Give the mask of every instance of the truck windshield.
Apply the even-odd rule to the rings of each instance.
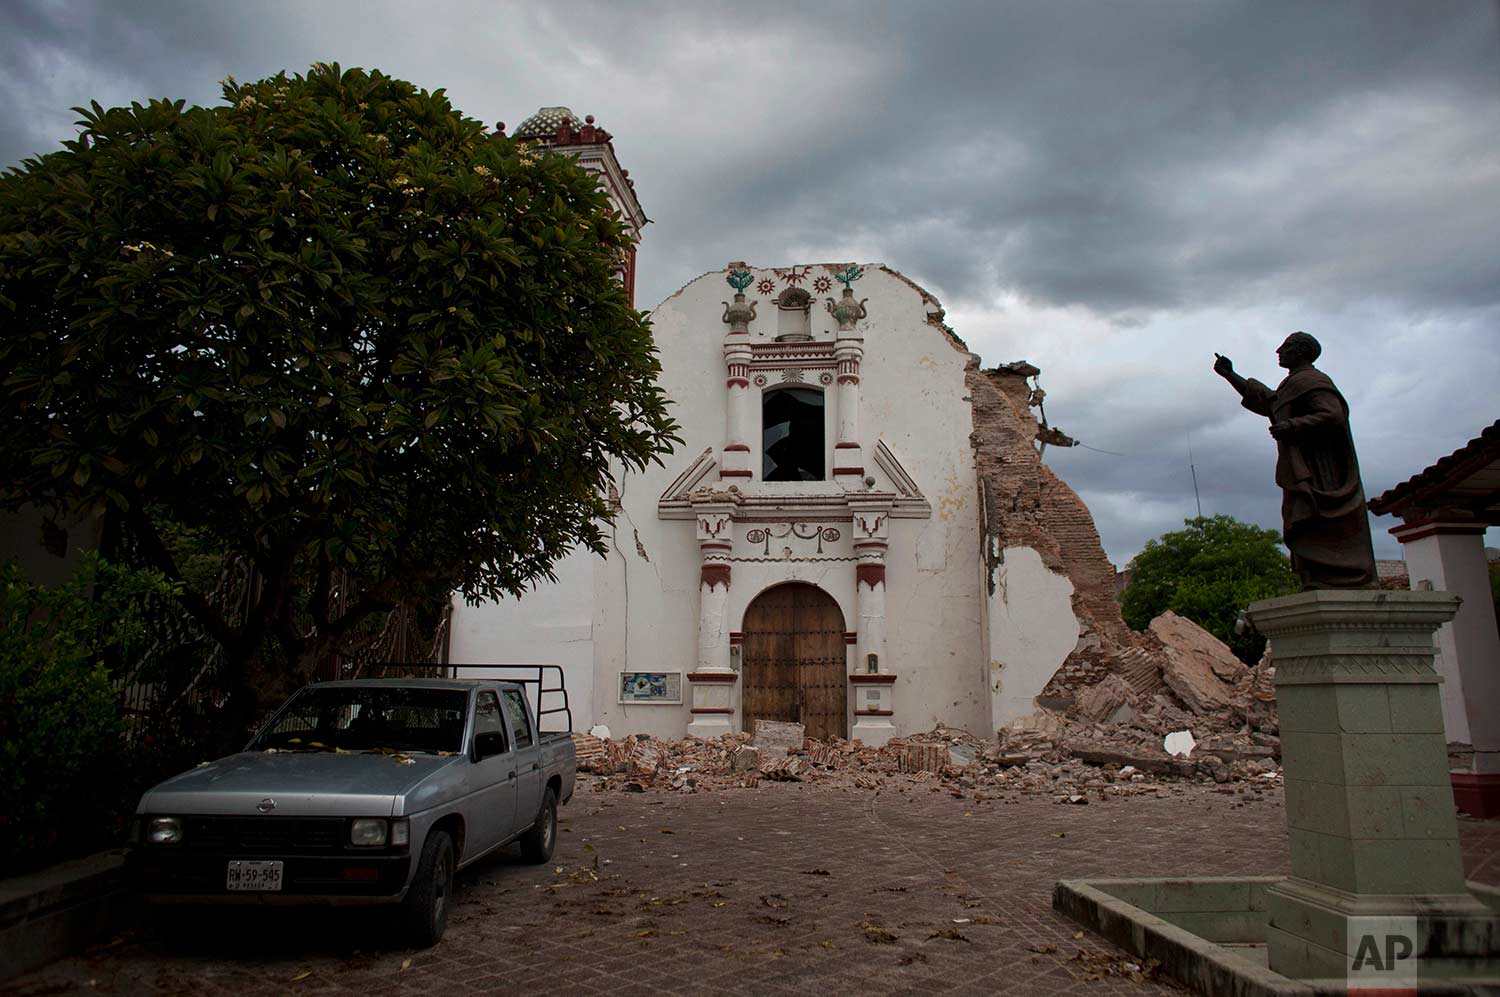
[[[286,710],[251,743],[250,750],[364,751],[389,751],[431,753],[455,753],[461,750],[468,693],[457,689],[338,686],[310,686],[297,693]]]

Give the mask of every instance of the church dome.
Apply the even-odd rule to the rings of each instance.
[[[559,126],[566,120],[574,130],[583,128],[584,122],[568,108],[562,105],[542,108],[522,122],[511,134],[512,139],[549,139],[554,136]]]

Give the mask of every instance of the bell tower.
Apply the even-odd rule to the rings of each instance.
[[[509,137],[535,143],[544,148],[572,155],[580,165],[597,175],[612,204],[638,244],[645,224],[649,222],[639,203],[628,171],[621,167],[613,149],[611,133],[595,125],[593,114],[580,120],[567,106],[542,107],[522,122]],[[633,306],[634,298],[637,247],[633,246],[620,274]],[[504,134],[504,123],[499,123],[495,129]]]

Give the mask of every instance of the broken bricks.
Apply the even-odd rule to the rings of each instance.
[[[942,728],[893,740],[878,748],[843,739],[806,739],[783,755],[770,757],[752,744],[750,734],[729,734],[714,740],[697,739],[605,742],[598,789],[641,793],[652,789],[691,793],[758,786],[764,781],[825,783],[863,791],[946,792],[959,799],[1001,799],[1016,794],[1049,796],[1056,801],[1076,805],[1143,793],[1160,795],[1171,781],[1180,779],[1246,784],[1256,793],[1280,778],[1275,759],[1277,738],[1262,732],[1223,734],[1206,731],[1192,758],[1174,758],[1162,749],[1160,736],[1138,723],[1124,728],[1082,723],[1049,713],[1012,726],[993,742],[985,743],[959,730]]]

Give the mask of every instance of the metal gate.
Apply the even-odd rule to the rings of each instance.
[[[789,583],[765,591],[747,607],[742,628],[744,639],[742,655],[743,713],[745,729],[752,732],[756,718],[803,723],[810,738],[846,737],[846,648],[843,616],[835,600],[817,587],[802,583]]]

